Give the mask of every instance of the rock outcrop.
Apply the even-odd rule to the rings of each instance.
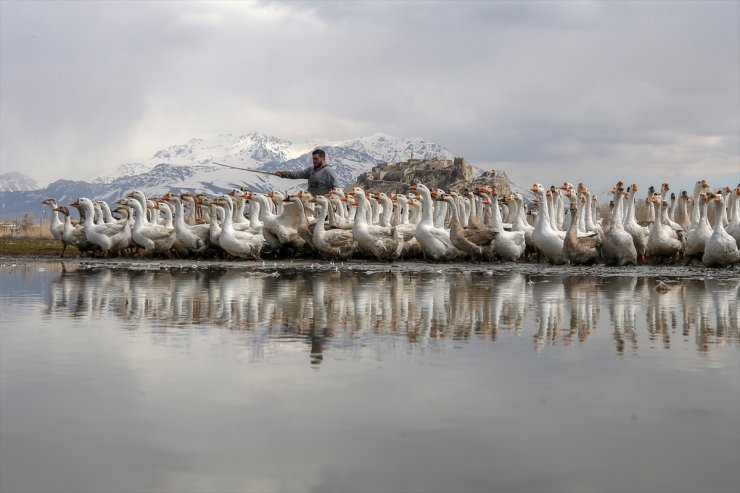
[[[450,159],[435,159],[431,160],[413,159],[400,163],[390,162],[377,165],[370,170],[358,176],[355,185],[368,192],[401,193],[405,192],[411,184],[421,182],[430,188],[438,188],[448,191],[454,191],[486,185],[497,188],[499,195],[511,194],[512,186],[506,174],[500,171],[487,171],[476,178],[473,168],[462,158]]]

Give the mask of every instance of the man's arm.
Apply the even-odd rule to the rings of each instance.
[[[280,177],[292,179],[307,179],[310,175],[313,170],[312,166],[303,170],[297,171],[279,171],[275,174]]]

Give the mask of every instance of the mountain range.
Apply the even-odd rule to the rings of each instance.
[[[0,192],[27,191],[41,188],[39,183],[34,179],[19,172],[0,173]]]
[[[0,175],[0,219],[20,218],[31,212],[38,217],[45,207],[40,202],[46,198],[53,197],[61,204],[68,204],[82,196],[111,203],[136,188],[148,195],[160,195],[169,192],[181,193],[187,191],[216,195],[225,193],[235,188],[245,187],[258,192],[266,192],[274,189],[293,192],[306,186],[305,180],[290,180],[271,175],[227,168],[213,163],[218,163],[261,171],[296,170],[311,166],[311,151],[319,146],[326,151],[328,164],[335,169],[341,187],[353,185],[357,176],[378,164],[393,161],[405,161],[412,157],[421,159],[454,158],[453,152],[438,143],[420,138],[401,138],[378,133],[371,136],[342,141],[318,140],[296,144],[280,138],[257,133],[239,135],[225,134],[206,139],[194,138],[183,144],[174,145],[158,151],[147,161],[124,163],[99,175],[81,179],[63,179],[55,181],[43,188],[30,188],[38,185],[30,178],[16,172]],[[480,174],[481,170],[476,168],[475,173]]]

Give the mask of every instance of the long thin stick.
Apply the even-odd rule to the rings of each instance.
[[[258,173],[271,175],[275,176],[279,176],[276,174],[277,173],[260,170],[248,168],[244,168],[225,164],[212,161],[209,163],[229,168],[240,170],[253,172]]]

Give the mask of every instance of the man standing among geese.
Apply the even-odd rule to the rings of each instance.
[[[323,195],[337,186],[337,178],[333,169],[326,165],[326,158],[325,151],[321,149],[315,149],[312,154],[313,165],[308,167],[303,170],[294,172],[290,171],[279,171],[275,173],[278,177],[293,179],[308,179],[308,192],[314,195]]]

